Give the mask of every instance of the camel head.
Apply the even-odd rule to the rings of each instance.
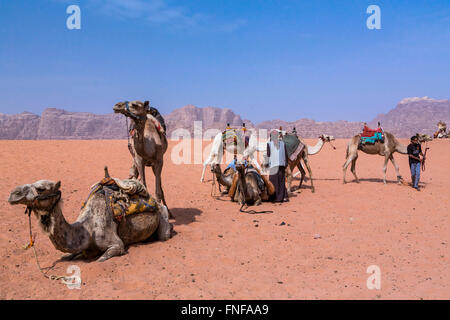
[[[420,144],[421,143],[431,141],[434,139],[429,135],[427,134],[422,134],[416,133],[416,137],[418,138]]]
[[[330,135],[323,134],[318,137],[323,140],[325,142],[330,142],[335,140],[335,138],[334,137]]]
[[[144,119],[146,119],[146,116],[149,110],[149,101],[142,102],[140,101],[134,100],[136,101],[130,101],[119,102],[114,105],[113,109],[115,113],[120,113],[135,120]]]
[[[216,163],[212,163],[211,166],[211,172],[215,174],[216,176],[218,175],[219,177],[222,173],[221,169],[220,164]]]
[[[239,160],[237,161],[236,162],[236,166],[235,164],[236,170],[237,172],[244,173],[245,167],[245,165],[243,161]]]
[[[60,181],[56,182],[51,181],[47,180],[40,180],[31,184],[26,184],[19,186],[12,190],[9,197],[8,202],[12,205],[22,204],[32,208],[40,208],[44,209],[50,207],[55,203],[55,198],[60,198]]]

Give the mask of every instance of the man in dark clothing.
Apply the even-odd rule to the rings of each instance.
[[[288,163],[288,159],[286,147],[283,141],[281,140],[277,131],[272,131],[270,137],[270,141],[267,145],[267,155],[269,158],[269,181],[273,184],[275,189],[275,193],[271,196],[271,200],[278,202],[285,202],[289,201],[286,187],[285,183],[286,177],[285,170]]]
[[[407,152],[409,157],[409,162],[411,173],[412,186],[418,191],[420,191],[418,184],[420,179],[420,174],[421,162],[423,161],[420,157],[421,154],[423,158],[423,155],[421,147],[421,146],[418,140],[417,136],[413,136],[412,138],[411,136],[411,142],[408,146],[407,148]]]

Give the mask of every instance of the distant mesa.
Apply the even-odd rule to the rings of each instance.
[[[0,139],[16,140],[55,139],[127,139],[125,116],[118,114],[95,114],[87,112],[71,112],[55,108],[46,108],[40,116],[29,112],[23,112],[19,114],[9,115],[0,113]],[[183,128],[193,133],[194,127],[194,121],[202,121],[203,131],[211,128],[223,130],[228,122],[233,127],[240,127],[244,121],[247,128],[253,128],[270,129],[282,126],[284,130],[291,130],[295,127],[299,135],[306,138],[316,138],[323,133],[329,134],[339,138],[348,138],[361,131],[362,122],[352,122],[343,120],[326,122],[304,118],[290,122],[282,120],[270,120],[255,124],[226,108],[207,107],[201,108],[191,105],[173,110],[169,115],[164,115],[170,138],[174,129]],[[395,108],[384,114],[380,114],[367,124],[375,128],[379,120],[384,130],[389,131],[398,137],[406,138],[416,133],[424,133],[432,135],[436,128],[436,123],[441,120],[450,124],[450,100],[439,100],[426,97],[413,97],[402,99]]]

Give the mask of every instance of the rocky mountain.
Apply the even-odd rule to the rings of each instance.
[[[416,133],[424,133],[432,135],[437,129],[437,123],[441,120],[450,125],[450,100],[438,100],[427,97],[416,98],[405,98],[398,103],[397,107],[385,114],[378,115],[374,120],[369,123],[369,126],[376,127],[378,121],[380,121],[383,129],[401,137],[409,137]]]
[[[336,138],[345,138],[350,137],[360,131],[362,127],[361,122],[351,122],[342,120],[331,122],[317,122],[313,120],[304,118],[293,122],[288,122],[280,120],[265,121],[256,125],[259,128],[263,128],[269,130],[274,128],[278,128],[281,126],[283,130],[291,131],[295,128],[299,135],[306,138],[316,138],[323,134],[333,135]]]
[[[94,114],[86,112],[69,112],[61,109],[49,108],[44,110],[41,116],[27,112],[13,115],[0,114],[0,139],[126,139],[126,134],[125,116],[118,114]],[[193,133],[194,121],[202,121],[202,127],[203,131],[211,128],[224,129],[227,123],[234,127],[241,127],[244,121],[248,128],[254,128],[269,129],[282,127],[286,130],[291,130],[295,127],[298,133],[305,138],[315,138],[323,133],[332,135],[338,138],[347,138],[359,132],[362,126],[362,122],[350,122],[341,120],[332,122],[319,122],[309,119],[301,119],[290,122],[282,120],[273,120],[255,124],[248,120],[244,120],[231,110],[212,107],[199,108],[192,105],[187,105],[164,116],[170,138],[173,131],[179,128],[183,128]],[[421,98],[405,98],[393,109],[387,113],[378,115],[369,125],[376,128],[377,120],[381,122],[383,128],[399,137],[409,137],[417,132],[431,134],[437,129],[437,121],[442,120],[450,125],[450,100],[438,100],[425,97]]]
[[[15,115],[10,115],[0,114],[0,139],[21,139],[25,140],[36,139],[42,140],[51,139],[122,139],[126,138],[126,129],[125,118],[118,114],[108,114],[100,115],[84,112],[69,112],[64,110],[52,108],[46,108],[41,116],[26,112]]]
[[[213,107],[198,108],[192,105],[188,105],[181,108],[176,109],[164,117],[170,135],[175,130],[181,128],[187,129],[189,132],[194,133],[194,121],[201,121],[203,131],[211,128],[218,129],[224,129],[228,123],[233,127],[241,127],[244,121],[247,127],[253,127],[253,124],[248,120],[242,120],[240,116],[236,114],[231,110],[227,108],[222,109]]]

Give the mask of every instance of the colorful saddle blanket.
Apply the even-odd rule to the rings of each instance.
[[[245,130],[241,129],[226,129],[226,130],[222,132],[222,140],[224,143],[224,147],[231,144],[236,146],[239,143],[245,142],[244,143],[245,148],[248,147],[249,141],[249,137],[245,135]]]
[[[119,222],[128,215],[141,213],[144,212],[154,212],[158,209],[158,205],[155,199],[149,195],[144,185],[135,179],[127,179],[123,180],[114,178],[105,178],[91,187],[91,190],[87,199],[81,208],[83,208],[92,196],[97,193],[101,193],[105,195],[107,206],[107,210],[111,212],[116,220]]]
[[[362,133],[361,134],[361,141],[360,139],[361,144],[365,144],[368,143],[373,144],[378,141],[384,142],[383,132],[381,128],[378,128],[374,130],[369,128],[365,126]]]

